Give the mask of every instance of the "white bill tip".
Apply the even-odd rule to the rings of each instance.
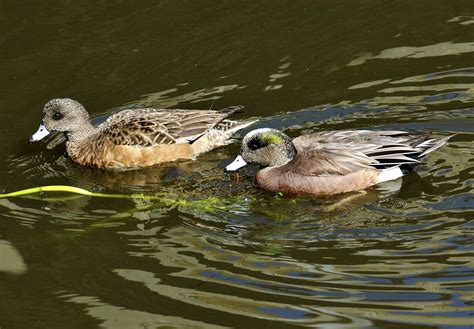
[[[42,140],[44,138],[50,134],[50,131],[42,124],[41,123],[36,133],[31,136],[29,140],[30,142],[34,142]]]
[[[238,155],[232,163],[227,166],[226,166],[225,170],[228,171],[235,171],[247,165],[246,161],[243,159],[241,155]]]

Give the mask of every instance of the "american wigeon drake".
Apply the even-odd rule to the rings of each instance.
[[[318,132],[300,136],[292,140],[286,135],[278,130],[267,128],[261,128],[249,132],[243,139],[240,153],[233,162],[226,167],[226,171],[235,171],[249,163],[261,166],[256,176],[257,183],[263,189],[275,192],[283,192],[319,195],[329,195],[361,190],[378,183],[399,178],[412,169],[427,154],[442,146],[452,136],[444,137],[431,137],[428,133],[397,131],[379,131],[359,130]]]
[[[44,107],[44,115],[38,131],[30,137],[30,142],[40,141],[52,132],[64,132],[66,139],[66,151],[72,160],[82,165],[99,168],[138,168],[181,159],[195,159],[198,155],[229,143],[232,135],[239,130],[253,123],[254,121],[245,122],[233,121],[225,118],[244,107],[233,106],[218,111],[206,110],[159,109],[147,108],[143,109],[125,110],[112,115],[103,123],[96,127],[89,122],[89,114],[79,102],[66,98],[50,100]]]

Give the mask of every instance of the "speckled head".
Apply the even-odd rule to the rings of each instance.
[[[38,131],[32,135],[29,141],[34,142],[41,140],[53,132],[65,132],[66,136],[86,130],[89,130],[91,126],[89,120],[89,114],[81,104],[69,98],[59,98],[57,99],[53,99],[46,103],[43,110],[44,115]]]
[[[295,157],[297,152],[295,147],[290,138],[283,133],[275,129],[267,128],[262,128],[251,131],[247,134],[242,141],[242,145],[240,154],[234,161],[226,167],[226,171],[234,171],[244,166],[249,163],[259,165],[262,167],[276,167],[285,165]]]

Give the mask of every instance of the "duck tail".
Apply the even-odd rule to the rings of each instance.
[[[223,120],[219,125],[215,126],[214,130],[215,129],[224,132],[227,134],[232,135],[238,131],[247,127],[253,124],[259,120],[243,121]]]
[[[238,131],[256,122],[256,120],[252,121],[244,121],[246,122],[228,120],[224,120],[209,130],[191,143],[194,151],[195,156],[221,146],[227,145],[233,142],[232,136]]]
[[[244,110],[244,106],[242,105],[235,105],[233,106],[227,107],[220,110],[218,111],[225,114],[228,114],[225,116],[230,116],[231,114],[240,113],[244,113],[243,108]]]
[[[438,138],[428,138],[419,144],[414,147],[419,148],[420,148],[424,151],[419,155],[420,158],[425,156],[426,155],[443,146],[450,138],[454,136],[455,135],[450,135],[450,136]]]

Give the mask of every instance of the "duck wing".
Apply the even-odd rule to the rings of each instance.
[[[347,168],[350,172],[361,168],[370,166],[378,169],[387,168],[398,166],[407,166],[414,165],[420,162],[423,156],[442,146],[452,136],[444,137],[432,137],[427,133],[396,131],[380,131],[358,130],[351,130],[349,131],[337,131],[319,132],[298,137],[293,141],[298,151],[303,152],[307,158],[311,155],[315,162],[318,154],[328,161],[333,163],[336,168],[341,167],[345,173]]]
[[[331,143],[338,144],[379,144],[381,145],[395,143],[407,144],[423,135],[423,133],[409,133],[405,131],[383,131],[361,130],[342,130],[340,131],[324,131],[312,133],[300,136],[294,139],[294,143],[300,143],[303,145],[311,145],[312,143],[331,144]]]
[[[304,176],[321,176],[344,175],[364,169],[369,169],[374,160],[360,152],[350,149],[345,148],[333,149],[333,150],[322,147],[321,148],[308,150],[299,150],[297,156],[285,166],[281,167],[285,172],[289,171]]]
[[[101,135],[111,141],[116,145],[133,145],[142,147],[146,147],[161,144],[186,143],[191,143],[195,141],[210,129],[217,126],[221,129],[231,126],[234,121],[224,119],[242,108],[242,106],[233,106],[219,111],[207,110],[208,111],[196,110],[170,109],[147,109],[127,110],[119,112],[111,116],[103,125],[99,126],[101,131]]]

